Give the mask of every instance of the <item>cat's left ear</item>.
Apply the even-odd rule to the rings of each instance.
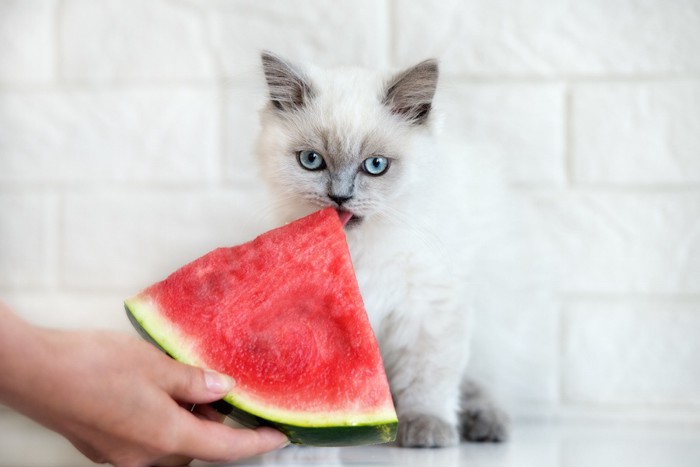
[[[387,85],[383,102],[393,113],[398,115],[415,125],[423,124],[428,118],[430,113],[439,75],[437,59],[428,59],[394,76]]]

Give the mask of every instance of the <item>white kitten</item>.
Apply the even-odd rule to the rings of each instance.
[[[283,221],[287,222],[329,205],[351,214],[347,237],[362,294],[383,355],[399,417],[398,443],[405,446],[446,446],[458,443],[460,438],[495,442],[506,437],[505,417],[464,377],[473,319],[471,304],[476,260],[489,235],[492,183],[485,166],[463,154],[454,154],[438,146],[433,102],[438,76],[438,63],[430,59],[398,74],[389,75],[358,69],[326,70],[295,66],[266,51],[261,57],[271,99],[261,113],[262,125],[258,148],[263,174],[277,197],[277,206]]]

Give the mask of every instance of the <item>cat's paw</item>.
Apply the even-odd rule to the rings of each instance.
[[[505,412],[491,404],[485,404],[466,408],[461,413],[461,430],[463,439],[474,442],[502,442],[507,440],[508,436],[510,423],[509,418]]]
[[[400,446],[407,447],[416,447],[427,448],[452,446],[459,443],[459,434],[456,427],[433,415],[419,414],[415,414],[402,417],[399,422],[397,436],[397,441]]]

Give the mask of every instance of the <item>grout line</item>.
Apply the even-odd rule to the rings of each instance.
[[[594,302],[617,303],[641,303],[664,304],[672,303],[693,305],[700,303],[700,293],[685,293],[681,292],[665,293],[594,293],[590,292],[584,293],[570,293],[560,293],[568,303],[589,303]],[[700,314],[700,307],[698,311]]]
[[[0,92],[7,93],[24,93],[80,91],[90,92],[107,91],[122,92],[136,90],[156,90],[182,88],[199,89],[210,89],[218,83],[214,80],[181,79],[167,80],[154,79],[150,80],[127,81],[119,80],[97,81],[89,81],[61,79],[53,82],[41,83],[22,83],[0,82]]]
[[[516,411],[513,419],[522,421],[545,420],[557,422],[582,423],[592,422],[596,423],[603,422],[615,423],[619,422],[630,423],[648,423],[652,421],[663,424],[674,425],[678,423],[696,425],[700,422],[700,408],[694,403],[668,404],[663,403],[652,406],[644,403],[628,404],[608,402],[581,402],[577,401],[560,407],[540,406],[535,405],[528,409]]]
[[[576,419],[587,418],[597,420],[603,417],[613,420],[621,417],[641,420],[659,417],[663,420],[670,422],[675,418],[696,423],[700,422],[700,406],[693,402],[632,402],[628,403],[620,401],[573,400],[561,408],[560,416]],[[671,419],[665,418],[671,416]]]
[[[555,183],[523,182],[510,182],[508,185],[510,189],[520,192],[529,193],[563,192],[597,194],[632,194],[636,195],[651,194],[700,194],[700,183],[656,184],[625,184],[599,183],[583,183],[579,182],[572,185],[563,186]]]
[[[569,402],[566,394],[566,370],[564,354],[566,347],[568,334],[566,325],[568,321],[567,308],[567,299],[558,294],[557,304],[558,302],[557,324],[557,353],[556,357],[557,385],[557,398],[556,402],[559,408],[563,407]]]
[[[202,192],[209,192],[213,189],[224,191],[230,191],[231,187],[224,185],[214,185],[210,179],[205,179],[194,181],[118,181],[95,179],[96,180],[66,181],[0,181],[0,194],[7,193],[11,194],[16,193],[25,194],[44,189],[56,189],[61,190],[65,193],[78,194],[85,194],[91,192],[98,192],[106,194],[112,193],[116,194],[137,192],[142,193],[164,193],[181,192],[185,193]],[[252,180],[248,181],[244,180],[240,186],[247,187],[254,186],[256,181]]]
[[[102,193],[145,192],[163,193],[176,192],[203,192],[210,191],[214,188],[223,191],[241,188],[251,188],[256,186],[256,180],[237,180],[235,186],[231,186],[227,183],[212,186],[211,180],[181,181],[177,180],[169,181],[119,181],[102,179],[100,180],[68,180],[64,181],[48,180],[0,180],[0,194],[28,193],[43,189],[61,190],[65,193],[85,193],[92,190],[96,190]],[[696,195],[700,194],[700,184],[658,185],[657,186],[592,184],[578,184],[572,187],[564,186],[557,183],[540,183],[512,182],[508,184],[509,189],[522,194],[542,194],[567,192],[577,194],[628,195]]]
[[[9,297],[51,299],[55,298],[67,300],[93,299],[110,298],[116,294],[121,295],[127,294],[134,291],[130,286],[109,288],[103,287],[69,287],[62,289],[50,290],[44,287],[34,286],[18,286],[6,287],[0,286],[0,295]]]
[[[390,68],[397,67],[397,55],[396,51],[397,41],[397,14],[396,16],[397,9],[396,0],[386,0],[385,5],[385,11],[387,23],[387,28],[388,34],[386,38],[386,60]]]
[[[574,84],[643,84],[647,83],[700,81],[700,74],[693,73],[675,74],[666,74],[662,73],[645,75],[604,74],[598,75],[582,75],[562,73],[549,75],[523,74],[479,74],[443,71],[444,78],[456,80],[467,83],[499,84],[520,83],[547,84],[565,81]]]
[[[53,13],[53,53],[53,82],[58,83],[62,82],[62,76],[61,72],[63,63],[61,49],[61,20],[65,5],[64,0],[57,0]]]
[[[44,253],[47,259],[47,274],[49,278],[47,289],[51,291],[59,289],[60,280],[61,262],[60,256],[62,256],[61,243],[61,202],[60,195],[53,190],[44,191],[44,201],[46,205],[47,213],[45,220],[46,224],[43,231],[47,234]]]
[[[228,148],[226,134],[227,136],[227,123],[228,125],[227,110],[228,92],[221,78],[216,86],[214,94],[217,101],[216,106],[218,133],[218,155],[216,163],[216,174],[214,174],[214,183],[217,188],[224,186],[228,171],[228,165],[227,160]]]
[[[66,245],[65,232],[65,228],[66,204],[65,195],[62,191],[54,192],[56,212],[55,219],[56,223],[55,230],[55,244],[56,252],[54,260],[55,262],[56,290],[63,290],[66,282],[64,274],[66,270],[65,265],[65,249]]]
[[[573,90],[571,84],[567,82],[564,93],[564,111],[563,115],[564,127],[564,172],[564,176],[566,185],[569,189],[576,185],[576,181],[574,163],[574,150],[575,144],[573,123],[574,105]]]
[[[215,105],[217,132],[217,154],[215,172],[213,175],[213,188],[221,188],[225,185],[227,162],[226,164],[227,146],[226,140],[227,118],[227,100],[228,94],[227,89],[228,83],[222,56],[217,51],[217,46],[208,27],[209,21],[209,13],[204,9],[195,8],[205,32],[204,37],[205,47],[209,56],[213,75],[213,83],[209,85],[213,87],[213,93],[216,100]],[[212,184],[208,184],[208,189],[211,190]]]
[[[94,90],[105,89],[121,89],[161,87],[211,87],[220,82],[227,84],[238,83],[250,78],[246,76],[221,74],[210,78],[196,78],[168,79],[158,78],[120,79],[62,79],[49,83],[26,83],[0,80],[0,92],[32,92],[59,89],[63,90],[86,89]],[[517,84],[550,85],[566,82],[572,85],[591,84],[643,84],[679,82],[700,82],[700,75],[674,75],[630,76],[603,75],[596,77],[577,76],[564,74],[548,76],[526,75],[478,75],[448,72],[441,68],[441,80],[452,81],[464,84],[500,85]],[[387,41],[386,52],[390,67],[397,66],[396,47],[395,19],[389,18],[391,31]],[[54,66],[60,68],[58,57]]]
[[[0,92],[42,92],[59,90],[64,91],[84,90],[89,91],[112,90],[153,89],[182,87],[199,88],[210,88],[219,84],[230,85],[244,84],[251,78],[247,75],[223,76],[212,78],[190,78],[176,79],[146,78],[130,80],[118,79],[102,80],[61,79],[54,82],[40,83],[30,83],[3,81],[0,78]],[[568,76],[537,77],[527,76],[486,76],[482,77],[469,75],[451,74],[441,70],[441,81],[446,82],[452,82],[467,85],[491,85],[495,86],[524,84],[537,85],[552,85],[566,83],[571,85],[592,84],[629,84],[687,82],[700,82],[700,76],[641,78],[635,80],[618,78],[611,76],[604,76],[597,79],[584,79]],[[387,48],[389,67],[398,67],[396,55],[393,50],[394,46],[390,44]],[[394,39],[390,36],[387,42],[393,43]]]
[[[697,192],[700,188],[700,183],[687,182],[673,183],[651,183],[647,184],[641,183],[622,183],[600,182],[596,183],[588,182],[578,182],[575,188],[584,191],[619,192],[624,192],[637,194],[645,192],[651,193],[670,192]]]

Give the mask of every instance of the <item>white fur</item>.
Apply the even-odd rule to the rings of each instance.
[[[261,112],[262,127],[258,147],[264,175],[277,197],[276,208],[284,222],[300,217],[329,204],[323,196],[325,188],[299,166],[292,152],[300,134],[321,129],[337,136],[349,151],[371,133],[381,141],[381,147],[397,159],[382,180],[367,180],[368,199],[352,200],[347,208],[366,217],[361,224],[348,229],[347,237],[358,279],[370,320],[379,341],[400,419],[416,414],[434,415],[456,428],[458,422],[459,388],[469,356],[469,346],[473,325],[472,301],[482,252],[493,234],[489,226],[494,220],[493,204],[499,196],[499,179],[492,164],[462,149],[439,143],[436,110],[423,125],[410,125],[391,113],[380,101],[389,75],[355,69],[321,70],[306,66],[306,75],[316,90],[316,96],[296,117],[282,118],[270,105]],[[399,173],[390,178],[389,173],[395,169]]]

